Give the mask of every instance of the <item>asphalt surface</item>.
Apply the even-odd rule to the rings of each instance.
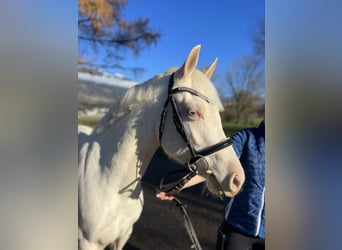
[[[182,166],[170,160],[163,154],[158,152],[152,160],[143,178],[144,202],[144,208],[141,216],[134,226],[133,232],[124,249],[125,250],[184,250],[191,249],[191,242],[184,225],[184,220],[179,210],[174,201],[161,201],[155,197],[156,190],[162,177],[170,171],[183,168]],[[195,230],[197,236],[203,250],[215,249],[217,229],[222,220],[223,203],[218,199],[210,195],[206,192],[202,192],[205,186],[201,184],[183,191],[177,197],[182,203],[186,205],[186,210]]]

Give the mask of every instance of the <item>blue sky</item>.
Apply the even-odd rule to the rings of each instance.
[[[160,30],[162,35],[157,45],[146,49],[137,58],[129,53],[124,55],[128,58],[123,64],[135,67],[143,67],[147,71],[138,78],[126,71],[122,73],[118,70],[113,71],[121,73],[135,80],[142,82],[159,73],[163,72],[171,66],[180,66],[184,61],[193,46],[200,44],[202,45],[198,67],[206,66],[212,63],[216,56],[219,59],[217,69],[221,73],[228,67],[232,60],[238,57],[252,52],[252,45],[251,34],[256,25],[257,21],[265,15],[265,4],[263,0],[176,0],[169,1],[157,0],[128,0],[128,4],[123,11],[124,18],[133,19],[141,17],[150,19],[150,26],[156,30]]]

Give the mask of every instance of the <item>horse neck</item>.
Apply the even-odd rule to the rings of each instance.
[[[110,174],[114,178],[113,181],[117,183],[119,179],[121,183],[120,187],[139,181],[144,174],[151,159],[158,148],[159,144],[156,131],[158,130],[161,109],[159,104],[145,104],[144,106],[134,110],[130,113],[126,115],[116,122],[109,128],[99,136],[102,145],[104,158],[105,159],[101,164],[102,171],[105,169],[109,170]]]

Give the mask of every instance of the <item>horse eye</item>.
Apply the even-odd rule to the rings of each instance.
[[[191,119],[198,119],[199,117],[200,116],[198,111],[194,109],[190,109],[189,111],[188,109],[188,114]]]

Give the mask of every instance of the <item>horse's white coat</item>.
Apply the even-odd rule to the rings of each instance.
[[[79,200],[79,249],[102,249],[109,245],[114,249],[121,250],[132,233],[133,224],[137,221],[141,213],[143,205],[143,195],[140,181],[153,155],[159,146],[158,132],[161,112],[167,97],[167,87],[170,71],[163,75],[159,75],[145,83],[129,90],[117,106],[113,106],[97,125],[94,131],[83,126],[79,128],[79,172],[78,176]],[[225,138],[220,119],[219,112],[222,108],[216,91],[209,79],[215,70],[217,60],[209,67],[203,73],[195,69],[198,61],[200,46],[195,46],[182,67],[175,72],[175,86],[185,86],[190,87],[204,94],[212,101],[211,105],[196,96],[186,93],[180,93],[175,96],[183,119],[186,132],[195,149],[200,149],[218,142]],[[241,186],[245,175],[232,147],[228,147],[206,158],[225,190],[226,194],[232,196],[236,194]],[[190,157],[187,147],[175,129],[173,124],[171,107],[169,108],[162,140],[163,149],[169,156],[182,163],[188,161]],[[232,187],[231,174],[237,174],[241,180],[241,185],[236,187]],[[195,115],[190,116],[189,111],[195,111]]]

